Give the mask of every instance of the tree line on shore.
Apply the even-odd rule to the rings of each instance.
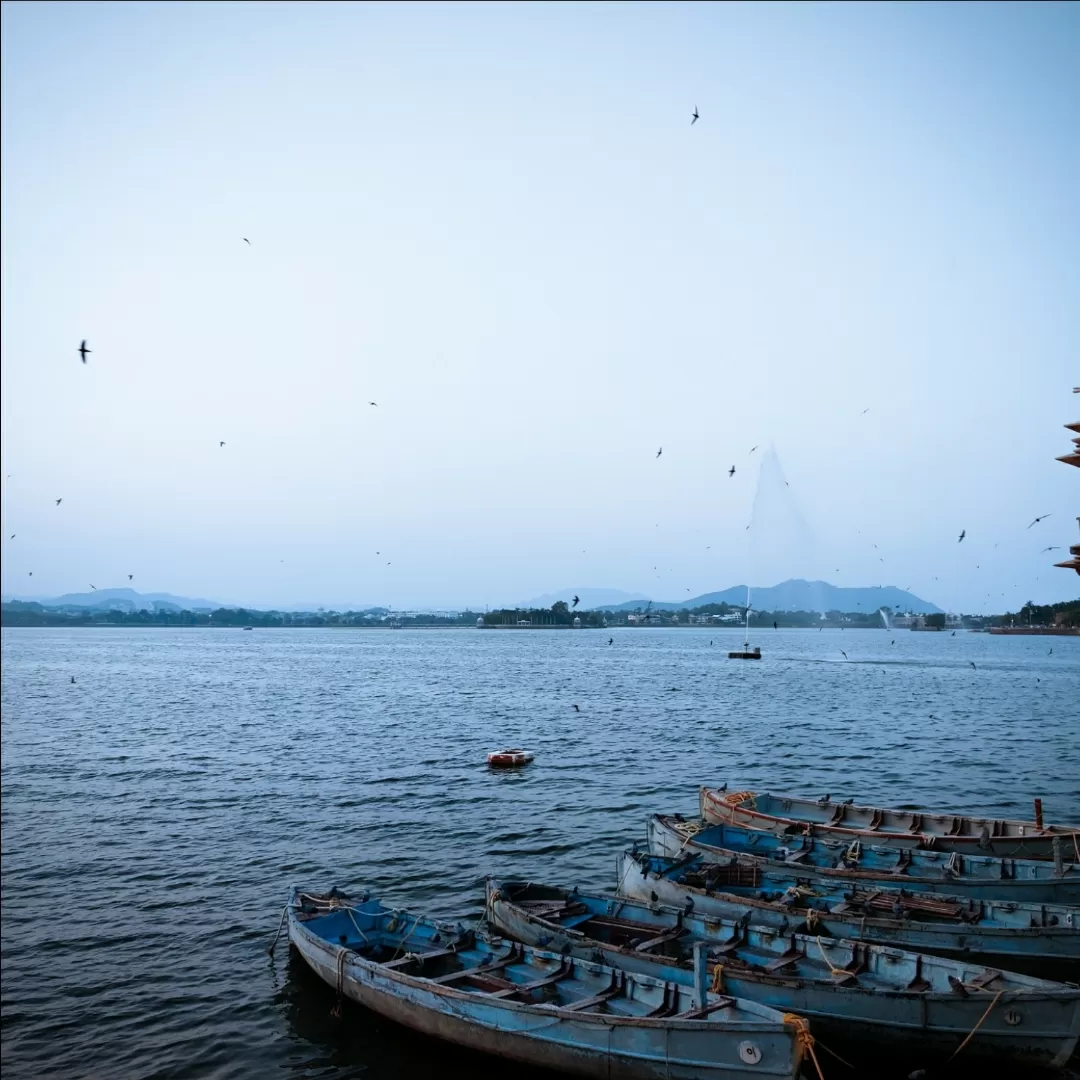
[[[284,612],[236,608],[194,611],[165,609],[132,611],[80,608],[50,608],[35,602],[3,602],[0,620],[4,626],[70,626],[293,627],[405,627],[414,626],[477,627],[479,619],[484,627],[572,627],[578,619],[582,628],[601,628],[627,624],[631,614],[635,625],[688,625],[692,614],[696,622],[706,616],[743,618],[745,609],[722,603],[677,612],[645,606],[634,612],[574,611],[563,600],[548,608],[506,608],[488,612],[430,613],[397,613],[385,608],[345,611]],[[883,628],[880,612],[825,612],[787,611],[781,612],[751,611],[751,628],[811,628],[840,625],[851,628]],[[963,619],[966,627],[1050,625],[1080,626],[1080,599],[1051,605],[1025,604],[1019,612],[989,617],[973,616]],[[944,625],[945,616],[924,616],[927,625]],[[737,628],[741,623],[732,619],[726,625]]]

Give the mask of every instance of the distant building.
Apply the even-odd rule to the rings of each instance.
[[[582,624],[580,617],[575,616],[573,623],[573,628],[581,628]]]

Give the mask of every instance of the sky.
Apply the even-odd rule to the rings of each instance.
[[[738,585],[817,577],[841,586],[898,585],[953,611],[999,611],[1080,596],[1079,578],[1053,566],[1079,538],[1080,473],[1054,460],[1072,448],[1064,423],[1080,420],[1080,199],[1080,6],[1063,4],[50,4],[2,5],[2,583],[5,594],[46,596],[123,585],[254,605],[497,606],[570,587],[616,588],[668,600]]]

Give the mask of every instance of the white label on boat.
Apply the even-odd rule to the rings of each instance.
[[[742,1061],[748,1064],[756,1064],[760,1062],[762,1057],[762,1053],[759,1047],[755,1044],[748,1041],[743,1041],[739,1046],[739,1054]]]

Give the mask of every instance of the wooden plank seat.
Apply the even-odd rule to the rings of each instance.
[[[556,983],[570,976],[573,972],[573,965],[564,962],[556,972],[552,974],[525,984],[514,985],[508,988],[497,991],[491,995],[496,998],[506,998],[530,993],[536,990]]]
[[[673,941],[685,933],[684,929],[680,926],[673,926],[666,931],[650,939],[643,942],[635,947],[635,952],[647,952],[664,944]]]
[[[730,997],[724,996],[717,1001],[708,1004],[704,1007],[695,1008],[675,1015],[675,1019],[697,1019],[702,1018],[720,1009],[731,1007],[735,1003],[735,999]]]
[[[612,984],[606,989],[588,998],[582,999],[559,1007],[566,1011],[586,1011],[611,999],[621,995],[625,991],[622,983],[613,977]]]
[[[510,955],[494,962],[452,972],[433,978],[432,982],[438,984],[448,984],[463,979],[478,975],[485,975],[521,961],[521,953],[515,948]]]
[[[456,955],[461,945],[455,945],[442,949],[421,954],[410,953],[396,960],[389,961],[381,966],[385,969],[392,970],[400,969],[416,962],[422,966],[427,961],[447,956]]]

